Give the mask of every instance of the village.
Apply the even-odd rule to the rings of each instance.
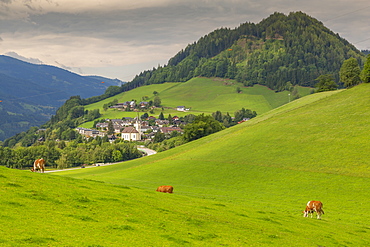
[[[183,129],[179,127],[187,125],[176,116],[170,118],[172,120],[164,119],[159,119],[149,115],[146,119],[140,119],[138,116],[134,118],[128,117],[124,117],[121,119],[106,119],[102,122],[96,123],[95,128],[89,128],[77,127],[76,130],[79,134],[89,138],[103,137],[107,135],[110,141],[113,141],[119,138],[125,141],[135,141],[152,140],[157,132],[162,133],[168,138],[176,132],[179,134],[183,134]],[[134,101],[130,101],[122,103],[117,103],[109,108],[126,110],[128,108],[134,109],[133,108],[137,107]],[[175,109],[178,111],[185,111],[190,110],[183,106],[179,106]],[[148,102],[140,102],[139,107],[143,108],[147,106]],[[113,131],[108,131],[110,127]]]

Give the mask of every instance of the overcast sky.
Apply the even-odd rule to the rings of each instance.
[[[31,62],[55,65],[82,74],[88,74],[97,75],[129,81],[142,71],[164,64],[179,51],[208,33],[220,27],[234,28],[245,22],[252,22],[257,23],[276,11],[288,14],[293,11],[301,11],[323,22],[327,27],[347,40],[361,50],[370,48],[370,4],[369,0],[258,0],[71,0],[0,0],[0,54],[26,59]]]

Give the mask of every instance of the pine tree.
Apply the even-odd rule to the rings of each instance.
[[[360,77],[362,81],[366,83],[370,83],[370,54],[368,54],[367,57],[363,70],[361,72]]]
[[[108,129],[107,134],[110,135],[114,134],[114,129],[113,122],[111,121],[109,121],[108,125]]]

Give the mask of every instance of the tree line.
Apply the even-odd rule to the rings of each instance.
[[[51,141],[39,142],[35,145],[28,147],[22,147],[12,148],[0,146],[0,165],[11,168],[28,169],[32,167],[35,160],[39,158],[45,158],[47,166],[62,169],[72,167],[80,166],[83,164],[87,164],[106,163],[123,161],[137,158],[143,156],[137,149],[135,144],[131,143],[116,142],[111,144],[107,139],[98,137],[84,140],[82,138],[78,138],[73,141],[67,143],[64,141]]]

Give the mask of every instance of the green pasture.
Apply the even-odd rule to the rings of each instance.
[[[241,217],[230,219],[230,222],[244,224],[244,233],[251,237],[247,239],[242,235],[237,237],[245,243],[234,241],[216,242],[220,245],[245,246],[370,246],[370,223],[366,216],[370,209],[369,199],[370,169],[370,162],[368,158],[370,133],[368,129],[370,121],[370,84],[362,84],[350,89],[314,94],[292,102],[265,113],[247,122],[173,149],[151,156],[110,166],[59,172],[54,175],[100,181],[113,185],[128,186],[149,193],[159,185],[173,185],[175,193],[170,198],[184,198],[215,205],[227,205],[217,209],[218,213],[229,215],[232,211]],[[321,220],[303,218],[301,213],[309,199],[323,201],[325,213]],[[226,236],[236,237],[231,226]],[[214,246],[212,240],[206,240],[202,245]],[[213,218],[213,213],[209,212],[209,217]],[[208,227],[204,225],[203,229],[207,231]]]
[[[119,102],[123,102],[132,100],[143,101],[144,96],[148,97],[147,101],[154,99],[153,91],[157,91],[162,103],[164,110],[158,108],[154,110],[155,114],[150,115],[158,116],[162,111],[166,117],[170,114],[173,116],[183,116],[187,114],[201,114],[199,113],[211,114],[216,111],[220,111],[226,114],[228,112],[233,116],[234,112],[243,108],[250,109],[260,114],[289,102],[288,91],[276,93],[264,86],[258,85],[251,87],[243,87],[243,85],[232,80],[217,78],[195,78],[183,83],[174,83],[154,84],[140,87],[93,104],[84,107],[88,110],[97,109],[103,114],[102,118],[118,119],[124,117],[136,117],[138,113],[121,111],[116,109],[109,109],[104,112],[103,105],[113,101],[115,98]],[[186,113],[176,111],[176,106],[185,106],[192,109]],[[311,92],[309,88],[300,87],[300,95],[307,95]],[[93,122],[89,122],[82,125],[82,127],[92,127]],[[237,93],[238,86],[241,89],[242,93]],[[139,112],[140,116],[144,112]]]

